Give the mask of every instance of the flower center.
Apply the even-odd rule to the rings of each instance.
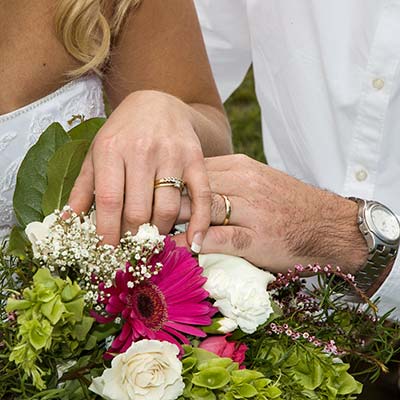
[[[137,307],[139,311],[143,317],[148,318],[154,313],[154,306],[152,300],[148,295],[142,293],[138,295],[137,302]]]
[[[168,318],[167,307],[164,295],[157,286],[150,282],[146,282],[136,286],[133,288],[132,299],[132,304],[135,309],[137,315],[147,328],[157,331],[161,329]]]

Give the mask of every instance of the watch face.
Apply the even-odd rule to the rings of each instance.
[[[384,239],[390,241],[395,241],[399,239],[400,233],[400,229],[399,224],[395,216],[388,210],[384,206],[376,205],[371,211],[371,215],[372,221],[377,231],[376,233]]]

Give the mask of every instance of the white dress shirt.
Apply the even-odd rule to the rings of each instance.
[[[353,196],[380,201],[400,216],[400,0],[196,0],[197,6],[210,60],[221,95],[225,100],[242,81],[251,63],[254,67],[257,97],[262,111],[264,149],[270,165],[302,180],[345,196]],[[390,275],[373,298],[380,298],[380,312],[398,307],[393,316],[400,319],[400,256]]]

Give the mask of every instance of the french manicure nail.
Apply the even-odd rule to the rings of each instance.
[[[202,232],[198,232],[194,234],[194,235],[191,247],[192,252],[199,254],[201,250],[204,238],[204,236]]]

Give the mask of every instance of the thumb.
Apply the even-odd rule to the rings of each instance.
[[[243,257],[249,255],[253,239],[252,232],[250,229],[236,226],[211,226],[208,230],[205,236],[202,248],[201,253],[205,254],[210,253],[219,253]],[[179,247],[180,246],[191,248],[187,242],[185,234],[180,234],[173,237]]]

